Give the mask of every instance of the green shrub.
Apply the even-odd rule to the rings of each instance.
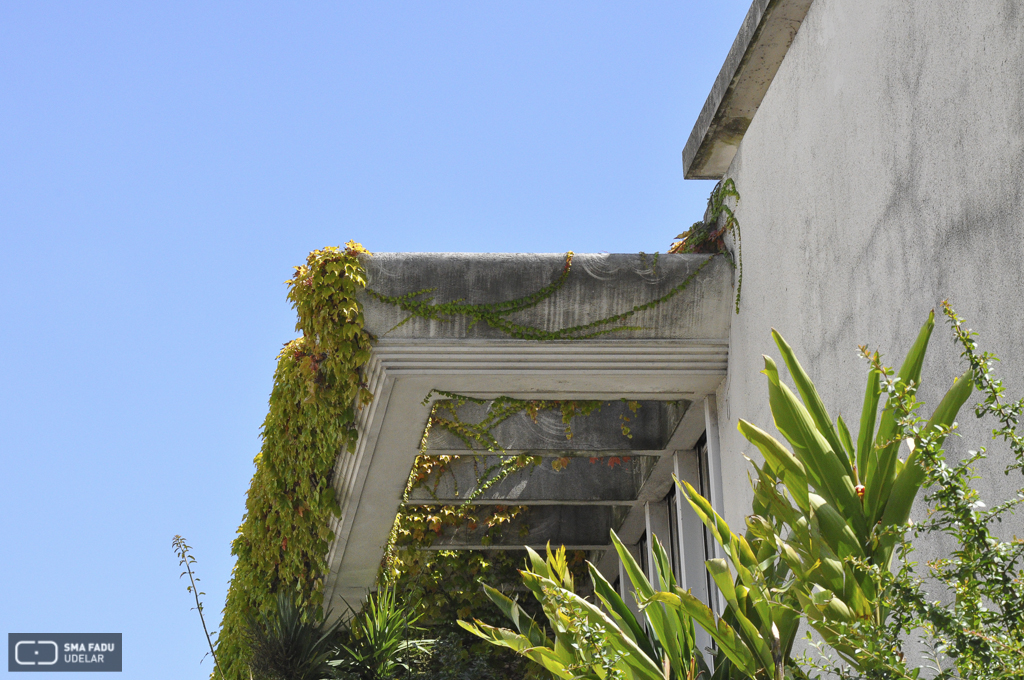
[[[496,646],[508,648],[529,659],[555,677],[567,680],[690,680],[698,672],[708,672],[696,650],[693,620],[656,604],[645,609],[646,628],[633,614],[618,594],[592,565],[588,565],[597,597],[604,609],[577,595],[574,579],[568,567],[564,546],[553,553],[548,547],[546,560],[528,548],[531,567],[521,572],[523,582],[541,605],[550,630],[542,627],[515,602],[495,589],[485,585],[485,592],[512,622],[516,630],[487,625],[481,621],[458,621],[465,629]],[[612,540],[639,597],[649,599],[656,592],[630,553],[612,531]],[[653,544],[656,566],[662,588],[675,588],[667,554],[655,536]]]

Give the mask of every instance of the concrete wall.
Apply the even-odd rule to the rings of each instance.
[[[729,171],[743,197],[737,213],[743,228],[744,279],[741,312],[732,323],[728,378],[718,393],[728,520],[739,527],[751,496],[741,452],[755,453],[735,429],[740,416],[763,426],[771,424],[761,354],[779,355],[768,332],[774,326],[789,340],[817,385],[833,418],[841,413],[855,432],[867,373],[856,347],[867,342],[898,366],[929,312],[947,298],[980,334],[981,347],[997,352],[1010,397],[1024,395],[1024,123],[1024,5],[1018,0],[964,3],[960,0],[815,0],[745,137]],[[925,366],[923,399],[933,405],[962,369],[947,326],[939,320]],[[1006,450],[993,443],[986,477],[978,485],[989,501],[1021,481],[1002,476]],[[946,448],[964,450],[991,443],[967,408],[961,415],[963,437]]]

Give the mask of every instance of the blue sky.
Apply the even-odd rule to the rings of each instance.
[[[0,7],[0,369],[0,541],[0,632],[123,632],[125,678],[205,678],[204,639],[171,548],[171,536],[183,533],[195,548],[212,622],[218,621],[231,568],[230,542],[241,519],[277,351],[295,332],[283,282],[311,249],[356,239],[372,251],[664,252],[673,237],[702,215],[710,182],[683,182],[680,152],[750,3],[746,0],[628,3],[53,3],[5,1]]]

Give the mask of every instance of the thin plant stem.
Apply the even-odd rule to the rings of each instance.
[[[191,566],[196,560],[188,551],[192,548],[187,545],[184,538],[177,534],[172,542],[180,559],[180,564],[187,568],[180,576],[188,575],[191,583],[187,590],[194,595],[202,626],[210,649],[210,653],[214,660],[216,669],[221,678],[225,677],[217,658],[203,613],[203,606],[199,599],[200,593],[196,585],[198,578],[194,576]]]

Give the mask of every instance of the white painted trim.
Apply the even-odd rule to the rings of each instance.
[[[708,603],[706,569],[704,551],[704,531],[702,522],[679,491],[680,502],[677,517],[678,544],[680,552],[679,559],[682,573],[679,577],[680,587],[684,590],[688,590],[702,602]],[[675,452],[673,459],[675,476],[679,479],[688,482],[697,489],[700,485],[699,458],[696,450]],[[712,637],[698,624],[695,630],[697,647],[702,650],[712,645]],[[688,578],[687,574],[700,574],[704,578],[694,577],[692,584]]]
[[[705,396],[704,401],[706,428],[707,456],[709,499],[712,507],[721,517],[725,515],[721,460],[721,448],[718,423],[718,412],[716,396],[712,393]],[[717,542],[712,541],[713,554],[717,558],[725,557],[724,551]],[[724,612],[725,608],[724,598],[717,588],[713,587],[718,596],[718,613]]]
[[[679,587],[683,590],[689,590],[686,573],[687,557],[686,543],[684,539],[684,510],[688,510],[689,506],[681,491],[677,487],[678,506],[676,514],[676,526],[672,528],[676,531],[676,544],[678,552],[678,559],[681,573],[676,576]],[[676,480],[686,480],[682,472],[681,459],[682,452],[676,451],[673,455],[673,475]]]
[[[655,589],[661,589],[657,573],[657,568],[653,551],[654,539],[656,535],[663,546],[670,546],[667,535],[670,530],[669,523],[669,512],[666,500],[649,501],[644,504],[647,539],[648,580]]]
[[[532,375],[566,371],[603,374],[622,373],[633,375],[676,373],[687,375],[725,375],[728,358],[728,342],[709,340],[694,341],[620,340],[560,341],[540,343],[516,340],[450,341],[380,340],[373,351],[388,375],[449,375],[453,373],[495,375],[509,374]]]
[[[709,478],[709,500],[716,512],[724,516],[723,487],[721,467],[721,449],[718,424],[718,412],[715,394],[708,394],[704,399],[704,405],[706,426],[707,458]]]

